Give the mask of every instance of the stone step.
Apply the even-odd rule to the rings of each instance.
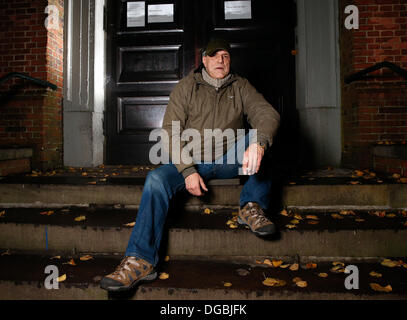
[[[95,204],[104,205],[118,204],[137,207],[140,203],[143,188],[144,178],[114,178],[110,180],[101,182],[97,179],[87,178],[67,178],[49,177],[43,178],[20,177],[9,179],[0,179],[0,204],[5,207],[29,207],[35,206],[39,207],[62,206]],[[335,181],[325,179],[317,181],[300,181],[293,185],[274,185],[273,200],[277,205],[286,207],[341,208],[349,207],[391,209],[407,209],[407,184],[399,183],[389,183],[379,184],[364,182],[364,184],[349,185],[349,180],[340,179]],[[239,196],[243,185],[239,179],[229,180],[214,180],[208,184],[209,191],[204,197],[198,198],[185,194],[184,199],[185,206],[238,206]]]
[[[227,222],[235,217],[236,210],[228,209],[218,209],[209,214],[199,211],[190,211],[171,209],[162,242],[162,251],[171,255],[247,256],[288,255],[366,257],[389,256],[393,257],[404,256],[407,251],[407,219],[405,211],[388,211],[384,217],[379,217],[381,212],[353,211],[354,215],[348,212],[300,211],[289,212],[289,216],[278,214],[271,215],[280,231],[270,239],[261,239],[255,236],[245,227],[230,228]],[[26,250],[41,250],[70,252],[116,253],[123,254],[133,228],[124,226],[134,221],[137,214],[137,209],[116,209],[112,207],[71,207],[53,209],[50,216],[43,214],[45,209],[35,208],[16,208],[0,209],[3,213],[0,219],[0,248]],[[87,218],[82,221],[75,221],[81,214]],[[318,220],[313,220],[306,215],[315,215]]]
[[[399,266],[391,268],[381,265],[381,259],[371,260],[356,259],[339,261],[327,259],[321,260],[312,259],[283,261],[283,265],[299,262],[299,269],[295,271],[285,268],[257,264],[255,260],[239,261],[225,261],[192,259],[186,260],[173,257],[157,267],[158,273],[166,272],[170,277],[165,280],[158,279],[125,293],[109,294],[99,287],[99,281],[105,275],[113,271],[120,261],[118,256],[96,256],[86,261],[81,261],[78,256],[62,256],[59,260],[45,253],[18,253],[11,251],[6,254],[2,253],[0,257],[0,300],[12,299],[59,300],[125,299],[144,300],[284,300],[312,300],[316,299],[345,300],[395,300],[407,298],[407,269],[400,262]],[[352,265],[358,268],[349,267],[349,275],[343,272],[335,273],[331,270],[334,262],[343,262],[345,267]],[[52,285],[56,276],[66,275],[66,280],[58,283],[58,289],[46,289],[46,282]],[[262,283],[267,278],[283,280],[281,287],[269,287]],[[376,283],[384,287],[391,285],[391,292],[375,292],[371,287],[370,283]],[[346,289],[345,284],[346,276],[352,276],[352,285],[358,284],[358,289]],[[297,277],[306,282],[306,287],[299,287],[292,280]],[[383,275],[379,278],[369,275],[372,270]],[[46,272],[46,267],[51,265],[57,268]],[[68,264],[73,258],[75,265]],[[320,273],[326,273],[326,277],[319,276]],[[397,259],[405,263],[406,259]],[[314,264],[312,269],[310,262]]]

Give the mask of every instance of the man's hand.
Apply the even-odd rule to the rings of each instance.
[[[248,175],[252,175],[258,172],[262,159],[264,155],[264,150],[261,146],[256,143],[252,143],[247,149],[244,154],[242,167],[243,173],[243,174]]]
[[[201,186],[203,190],[207,192],[208,190],[203,180],[199,174],[198,173],[194,173],[190,175],[185,179],[186,188],[188,192],[195,196],[201,196],[204,194],[203,193],[201,189]]]

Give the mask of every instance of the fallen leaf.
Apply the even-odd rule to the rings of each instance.
[[[363,176],[364,174],[364,172],[360,170],[355,170],[354,172],[356,176]]]
[[[296,225],[294,224],[299,224],[300,222],[298,219],[294,219],[290,221],[290,223]]]
[[[289,269],[292,271],[297,271],[299,268],[299,264],[297,263],[295,263],[291,265]]]
[[[293,229],[297,227],[297,226],[292,224],[288,224],[284,226],[289,229]]]
[[[285,216],[289,216],[288,211],[287,213],[287,209],[286,211],[285,209],[281,211],[280,214],[281,215]]]
[[[314,225],[319,224],[319,221],[313,220],[308,220],[307,223],[311,225]]]
[[[86,220],[86,216],[82,215],[77,217],[74,219],[74,220],[78,222]]]
[[[69,261],[62,264],[70,264],[68,265],[76,266],[76,264],[74,260],[75,259],[72,259]]]
[[[307,285],[307,281],[298,281],[297,283],[296,281],[296,286],[303,288],[307,287],[308,283]]]
[[[403,183],[407,183],[407,178],[401,178],[400,177],[399,182]]]
[[[131,222],[123,225],[126,227],[134,227],[135,226],[135,222]]]
[[[232,285],[233,284],[229,282],[225,282],[224,285],[224,287],[231,287]]]
[[[396,214],[392,213],[388,213],[390,214],[386,214],[387,219],[388,218],[392,218],[396,217]]]
[[[213,211],[208,208],[207,207],[204,211],[205,214],[211,214],[212,212]]]
[[[326,273],[319,273],[318,276],[322,278],[324,278],[328,277],[328,274]]]
[[[273,264],[269,259],[265,259],[263,262],[263,264],[271,266],[273,266]]]
[[[292,282],[296,283],[300,281],[301,281],[303,280],[299,277],[296,277],[292,279]]]
[[[83,172],[82,175],[83,176],[87,176],[89,174],[87,172]]]
[[[355,215],[355,212],[351,210],[343,210],[339,212],[341,213],[339,214],[344,215]]]
[[[361,218],[356,218],[355,221],[358,222],[363,222],[366,220]]]
[[[90,181],[92,182],[88,182],[87,184],[94,185],[96,185],[97,182],[95,181]]]
[[[303,220],[303,217],[299,214],[294,214],[294,218],[298,220]]]
[[[170,259],[171,258],[167,255],[164,260],[166,262],[168,262]]]
[[[160,272],[159,279],[164,280],[169,278],[169,274],[168,273],[162,272],[161,274]]]
[[[62,282],[66,280],[66,274],[63,275],[57,278],[58,283],[59,282]]]
[[[401,212],[400,210],[400,214],[403,216],[401,217],[407,217],[407,211],[406,210],[402,210]]]
[[[391,178],[398,179],[400,178],[400,174],[395,173],[391,176],[393,177]]]
[[[306,269],[313,269],[317,268],[317,264],[315,263],[307,263],[306,265]]]
[[[306,219],[315,220],[319,220],[319,218],[315,215],[306,215]]]
[[[233,223],[229,225],[229,228],[234,229],[238,228],[238,225],[235,223]]]
[[[50,258],[51,260],[56,259],[61,259],[61,256],[54,256]]]
[[[0,217],[4,217],[6,212],[5,210],[4,210],[0,212]]]
[[[39,214],[44,215],[45,215],[49,216],[55,213],[54,212],[53,210],[48,210],[50,211],[44,211]]]
[[[372,211],[374,212],[369,212],[370,215],[372,215],[382,218],[380,217],[385,217],[386,215],[385,211]]]
[[[358,181],[352,181],[348,182],[352,185],[356,185],[361,183]]]
[[[385,292],[387,293],[392,291],[392,289],[391,285],[386,285],[388,286],[384,287],[376,283],[371,283],[369,284],[371,288],[375,291],[381,292]]]
[[[331,213],[332,218],[337,219],[344,219],[344,217],[338,214],[334,214],[336,213],[332,214]]]
[[[374,271],[371,271],[369,274],[370,276],[379,278],[382,277],[382,274],[379,273]]]
[[[81,259],[79,260],[83,261],[87,261],[92,259],[94,258],[90,255],[85,255],[79,258]]]
[[[278,266],[283,269],[284,269],[290,266],[290,264],[286,264]]]
[[[342,262],[335,261],[331,263],[333,264],[331,265],[338,266],[338,265],[343,267],[346,265]]]
[[[296,182],[289,182],[290,185],[296,185]]]
[[[283,261],[281,260],[273,260],[272,263],[273,267],[277,267],[276,268],[282,265]]]
[[[344,273],[345,269],[345,268],[342,267],[344,266],[338,265],[333,267],[330,270],[331,272],[336,273]]]
[[[278,287],[286,285],[286,281],[278,279],[272,278],[266,278],[262,283],[266,286],[274,287]]]
[[[381,265],[388,267],[393,267],[400,266],[399,262],[398,261],[394,261],[390,259],[384,259],[381,263]]]

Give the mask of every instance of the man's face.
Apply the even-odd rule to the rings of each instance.
[[[204,56],[203,59],[203,63],[208,73],[212,78],[219,79],[225,78],[229,73],[230,71],[230,55],[227,51],[223,50],[219,50],[212,56]]]

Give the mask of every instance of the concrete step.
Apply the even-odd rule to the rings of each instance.
[[[283,265],[299,262],[299,270],[293,271],[288,268],[274,267],[265,264],[259,265],[254,259],[245,261],[188,260],[172,257],[166,262],[158,266],[158,273],[166,272],[170,277],[165,280],[158,279],[151,283],[143,284],[138,288],[123,294],[110,294],[99,288],[99,281],[105,275],[113,271],[120,261],[120,257],[110,256],[94,256],[91,260],[81,261],[78,256],[62,256],[59,260],[44,253],[29,254],[10,251],[0,256],[0,299],[70,300],[107,299],[166,300],[243,300],[328,299],[370,300],[407,299],[407,269],[401,265],[392,268],[381,265],[381,260],[343,260],[344,266],[352,265],[357,267],[352,272],[354,284],[358,283],[358,289],[347,290],[345,286],[345,280],[348,275],[342,272],[334,273],[331,269],[335,260],[321,260],[311,259],[283,261]],[[57,284],[59,289],[46,289],[45,282],[47,277],[53,277],[66,275],[66,280]],[[262,283],[265,278],[283,279],[286,283],[279,287],[268,287]],[[377,283],[383,287],[390,285],[393,291],[386,293],[374,291],[369,283]],[[299,287],[292,281],[296,276],[307,282],[307,287]],[[372,271],[382,274],[379,279],[368,274]],[[58,267],[52,271],[45,272],[46,267],[50,265]],[[306,268],[309,262],[315,263],[314,268]],[[319,273],[326,273],[327,277],[320,277]],[[67,264],[73,258],[75,265]],[[53,280],[48,279],[51,285]]]
[[[104,179],[105,173],[92,173],[83,172],[86,176],[79,175],[70,176],[66,175],[62,176],[55,175],[41,176],[33,175],[9,177],[0,179],[0,204],[6,207],[35,206],[39,207],[81,205],[95,204],[104,205],[118,204],[137,207],[140,203],[145,176],[113,176],[114,172]],[[373,179],[363,176],[359,177],[349,176],[322,176],[317,177],[298,176],[284,180],[276,179],[273,188],[273,200],[277,205],[292,208],[296,207],[333,208],[355,207],[389,209],[407,209],[407,185],[400,180],[389,178]],[[186,194],[183,200],[185,207],[198,206],[237,206],[244,178],[224,180],[213,180],[208,183],[209,191],[203,198],[193,197]]]
[[[162,243],[163,254],[193,256],[198,255],[221,256],[281,256],[288,255],[366,257],[388,256],[393,257],[404,256],[407,251],[407,219],[405,211],[393,211],[383,212],[383,218],[378,212],[358,211],[349,212],[313,211],[290,211],[288,215],[276,214],[271,216],[280,231],[270,239],[261,239],[253,235],[246,227],[240,226],[232,229],[228,223],[238,211],[230,209],[218,209],[209,214],[205,214],[203,208],[199,211],[170,210],[168,221]],[[135,221],[137,209],[116,209],[112,207],[71,207],[50,209],[30,208],[14,208],[0,209],[3,214],[0,220],[0,248],[26,250],[47,250],[51,252],[64,251],[62,252],[123,253],[127,245],[132,228],[124,225]],[[75,218],[82,215],[87,218],[83,221],[75,221]],[[52,210],[51,216],[40,214]],[[317,220],[310,219],[307,215],[315,215]]]

